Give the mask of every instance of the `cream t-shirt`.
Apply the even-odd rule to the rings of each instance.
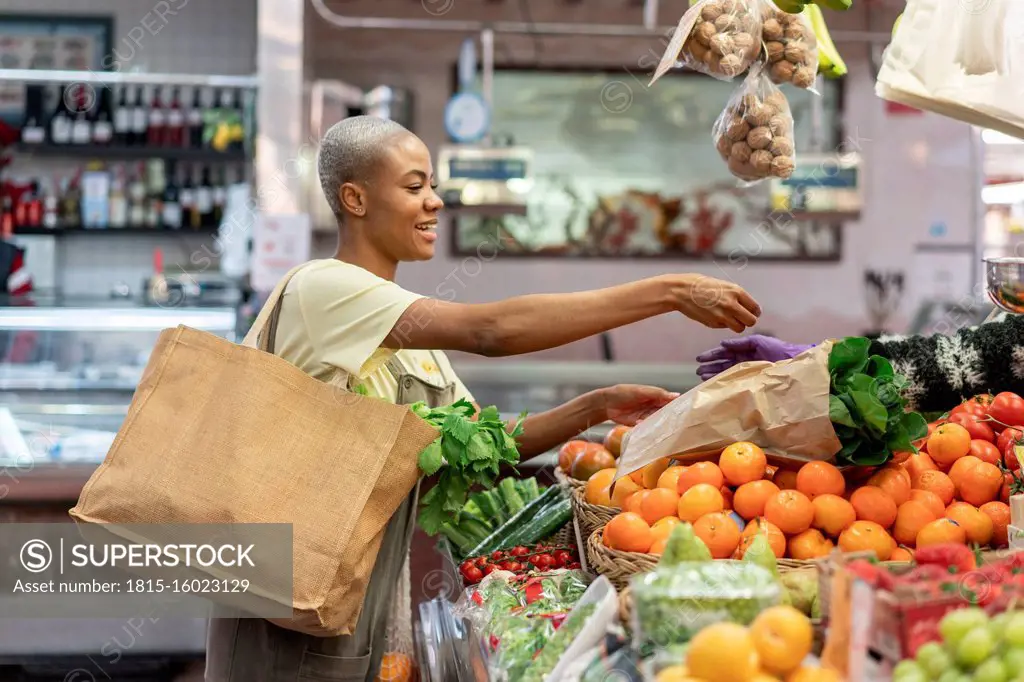
[[[411,292],[360,267],[334,259],[324,259],[310,262],[292,278],[285,290],[275,341],[275,353],[315,378],[339,385],[362,385],[370,395],[396,402],[399,384],[385,365],[394,356],[405,372],[437,386],[456,383],[456,397],[473,401],[473,397],[455,374],[445,354],[439,351],[386,349],[380,346],[407,308],[423,296]]]

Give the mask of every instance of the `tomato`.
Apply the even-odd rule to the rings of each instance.
[[[488,561],[486,557],[478,557],[474,562],[477,567],[483,569],[488,565]]]
[[[521,546],[517,546],[508,551],[510,556],[517,557],[521,557],[526,555],[530,553],[526,547]]]
[[[507,561],[508,566],[506,570],[510,571],[514,573],[518,573],[524,571],[526,567],[521,563],[517,561]]]
[[[1006,468],[1013,472],[1020,470],[1020,461],[1017,456],[1016,449],[1019,441],[1013,440],[1008,440],[1004,449],[1003,450],[1003,461]]]
[[[582,568],[580,562],[573,562],[571,563],[566,565],[565,568],[567,569],[574,570]]]
[[[949,422],[958,424],[967,429],[970,434],[972,440],[982,440],[993,444],[996,440],[996,436],[990,424],[983,421],[984,417],[973,414],[962,413],[950,417]]]
[[[1013,426],[1013,427],[1005,429],[1000,433],[996,443],[997,448],[1001,451],[1005,453],[1007,445],[1012,442],[1020,440],[1024,437],[1024,426]]]
[[[465,572],[469,568],[474,567],[478,567],[473,560],[467,558],[460,566],[460,571]]]
[[[566,566],[573,561],[572,555],[567,550],[557,550],[553,556],[556,567],[562,567]]]
[[[478,582],[482,579],[484,574],[479,568],[471,564],[462,570],[462,575],[467,582],[474,584]]]
[[[987,414],[998,423],[991,424],[994,430],[998,431],[1007,426],[1024,423],[1024,399],[1018,395],[1010,392],[1002,392],[995,396],[988,408]]]
[[[539,570],[549,570],[554,564],[554,560],[552,556],[548,554],[540,554],[533,557],[531,561]]]
[[[950,417],[960,414],[972,414],[981,417],[987,416],[988,409],[992,402],[993,398],[990,394],[984,394],[968,399],[950,411]]]
[[[1002,458],[1002,453],[995,444],[986,440],[976,439],[972,439],[969,454],[991,464],[998,466]]]
[[[483,575],[485,576],[489,575],[498,569],[497,565],[492,564],[488,563],[482,568]]]
[[[506,553],[500,550],[492,553],[490,557],[491,561],[497,562],[501,561],[506,558]]]

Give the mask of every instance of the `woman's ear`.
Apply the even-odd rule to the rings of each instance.
[[[364,190],[354,183],[343,183],[339,189],[339,198],[342,205],[347,211],[357,216],[364,216],[366,209],[366,198]]]

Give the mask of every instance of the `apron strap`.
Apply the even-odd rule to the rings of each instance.
[[[277,284],[267,299],[250,329],[242,341],[241,345],[260,349],[266,352],[273,353],[273,348],[284,291],[290,281],[296,273],[310,263],[307,262],[292,268]],[[266,327],[267,334],[261,335]]]

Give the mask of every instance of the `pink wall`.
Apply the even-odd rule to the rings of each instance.
[[[831,264],[749,264],[744,267],[709,262],[579,261],[556,260],[472,262],[453,257],[443,248],[431,263],[406,266],[399,276],[403,286],[429,295],[445,285],[457,289],[462,302],[488,301],[525,293],[571,291],[605,286],[671,271],[689,271],[730,278],[744,286],[759,300],[765,312],[759,327],[796,341],[814,341],[827,336],[859,333],[867,327],[862,278],[864,268],[904,268],[911,277],[911,291],[899,312],[903,320],[911,316],[925,289],[913,256],[914,245],[927,240],[929,227],[938,221],[947,224],[946,243],[967,244],[973,232],[977,187],[971,162],[972,137],[970,127],[933,115],[891,116],[874,93],[874,77],[864,44],[838,45],[850,67],[846,92],[845,124],[848,136],[858,141],[865,159],[866,205],[861,221],[845,225],[842,262]],[[460,35],[337,30],[327,27],[307,5],[308,41],[312,35],[312,74],[367,86],[385,83],[415,90],[417,132],[433,149],[445,141],[441,115],[451,87],[451,74],[461,39]],[[716,343],[726,334],[701,327],[678,316],[667,316],[613,332],[613,341],[619,360],[662,362],[690,361],[697,352]],[[585,38],[543,40],[542,63],[556,65],[611,65],[642,72],[636,65],[650,49],[661,50],[659,41]],[[533,2],[535,21],[639,22],[640,12],[623,0],[602,0],[581,6]],[[413,16],[419,7],[408,0],[355,0],[334,6],[352,15]],[[456,19],[479,18],[484,12],[499,13],[516,20],[515,3],[493,4],[456,2],[444,17]],[[527,62],[535,52],[528,37],[497,36],[497,61]],[[600,359],[599,343],[588,341],[537,356],[555,359]],[[827,15],[835,29],[863,30],[866,19],[860,12]],[[676,23],[685,2],[662,3],[661,24]],[[883,30],[893,22],[877,17],[873,30]]]

